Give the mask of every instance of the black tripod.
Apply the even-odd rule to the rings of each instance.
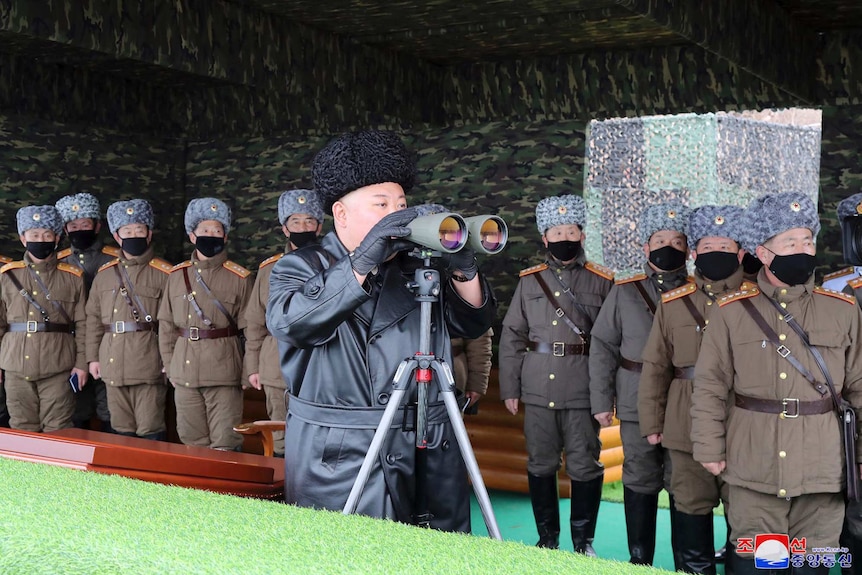
[[[443,400],[490,536],[498,540],[502,540],[488,495],[455,398],[455,383],[449,366],[430,352],[431,304],[438,300],[441,291],[439,271],[430,268],[430,257],[440,254],[424,248],[418,248],[410,254],[424,259],[424,266],[415,271],[414,280],[409,286],[416,294],[415,298],[420,304],[421,332],[418,352],[400,363],[393,378],[393,390],[343,510],[344,515],[354,513],[373,466],[379,455],[383,442],[397,411],[401,406],[411,382],[411,374],[415,373],[417,388],[416,428],[417,468],[417,498],[424,498],[424,451],[427,447],[427,420],[428,386],[432,379],[432,369],[436,376],[436,381]],[[427,524],[428,517],[417,517],[417,524]]]

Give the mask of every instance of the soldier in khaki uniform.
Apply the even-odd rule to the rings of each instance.
[[[742,282],[743,269],[740,264],[743,254],[739,242],[743,209],[735,206],[704,206],[693,211],[690,219],[688,240],[695,259],[695,281],[663,294],[647,343],[642,355],[643,365],[638,394],[638,413],[641,432],[653,446],[660,444],[670,451],[672,466],[671,487],[676,507],[676,555],[681,570],[691,573],[715,574],[715,554],[713,548],[713,509],[719,504],[722,487],[720,482],[693,460],[690,433],[690,410],[694,371],[703,335],[716,301],[722,294],[738,290]]]
[[[78,193],[63,197],[54,204],[64,222],[63,229],[69,238],[71,247],[57,252],[57,260],[83,269],[85,286],[87,295],[100,267],[119,257],[120,253],[119,248],[103,246],[98,237],[101,226],[101,213],[99,201],[90,193]],[[101,422],[101,431],[112,432],[105,382],[89,377],[87,383],[76,396],[76,408],[72,419],[76,427],[89,428],[92,416],[97,415]]]
[[[843,485],[843,458],[841,432],[823,371],[791,322],[796,322],[823,358],[836,390],[858,411],[862,402],[862,316],[852,296],[813,286],[815,238],[820,226],[815,204],[802,193],[767,194],[753,201],[746,212],[747,232],[763,265],[756,285],[724,297],[712,317],[698,361],[691,411],[694,457],[710,473],[721,476],[729,485],[729,511],[733,539],[740,542],[761,533],[783,533],[792,538],[805,538],[808,550],[819,547],[837,547],[844,514]],[[748,549],[737,558],[737,575],[758,573]],[[807,565],[793,568],[793,573],[827,573],[829,568]],[[793,365],[794,357],[814,382]]]
[[[623,464],[624,501],[630,561],[636,564],[652,564],[654,558],[658,494],[664,486],[670,491],[670,462],[668,452],[659,445],[651,445],[641,434],[638,419],[638,385],[642,368],[641,355],[649,335],[660,296],[688,282],[686,266],[689,209],[677,202],[649,206],[640,218],[638,230],[647,261],[641,273],[615,278],[615,284],[603,305],[593,328],[589,360],[591,408],[595,418],[604,427],[611,425],[615,409],[618,418],[625,457]],[[671,494],[671,530],[674,523],[674,506]]]
[[[97,380],[105,380],[112,427],[120,434],[158,440],[166,440],[165,405],[167,392],[159,353],[157,313],[166,282],[172,266],[167,262],[154,256],[151,244],[154,219],[151,205],[144,200],[131,200],[112,203],[107,210],[108,225],[114,238],[122,247],[121,257],[101,267],[92,285],[87,304],[87,352],[90,374]]]
[[[62,229],[61,217],[53,206],[28,206],[17,211],[17,224],[20,240],[27,250],[23,260],[6,264],[0,271],[0,368],[5,369],[4,380],[12,428],[32,431],[53,431],[71,426],[75,402],[69,381],[71,376],[77,378],[80,386],[86,384],[85,337],[85,287],[80,269],[57,261],[55,249]]]
[[[160,353],[169,379],[175,388],[178,434],[184,444],[202,446],[224,450],[241,450],[242,437],[232,429],[241,421],[243,405],[241,383],[243,379],[243,362],[240,335],[245,326],[245,309],[252,286],[250,271],[227,259],[225,244],[230,229],[231,215],[229,207],[220,200],[212,198],[198,198],[190,202],[185,213],[184,224],[190,240],[196,246],[191,259],[174,267],[169,277],[158,313]]]
[[[511,414],[517,414],[520,401],[526,409],[524,429],[528,453],[527,471],[531,499],[539,536],[538,547],[557,548],[560,528],[557,477],[563,451],[566,455],[566,469],[572,484],[571,515],[570,520],[574,552],[596,555],[592,547],[605,469],[599,461],[601,445],[598,435],[599,425],[590,412],[588,358],[591,331],[601,306],[612,286],[613,272],[586,261],[582,245],[586,211],[583,199],[573,194],[542,199],[535,210],[538,228],[549,254],[545,263],[523,271],[503,324],[499,352],[501,397]]]
[[[4,386],[0,382],[0,427],[5,428],[9,428],[9,417],[8,410],[6,406],[6,395]],[[6,256],[0,255],[0,266],[10,263],[13,259]],[[0,373],[0,381],[2,381],[2,373]]]
[[[493,329],[490,329],[477,339],[452,338],[452,367],[453,375],[457,389],[464,394],[465,402],[464,409],[467,414],[477,414],[478,403],[487,391],[491,367]]]
[[[857,193],[846,198],[837,205],[837,216],[841,226],[844,261],[852,266],[826,275],[823,282],[823,288],[844,292],[857,297],[857,301],[862,292],[862,245],[859,241],[860,236],[859,230],[862,225],[862,193]]]
[[[277,342],[268,331],[266,324],[266,307],[269,296],[269,281],[273,266],[283,255],[311,243],[316,243],[322,229],[323,217],[323,207],[316,193],[310,190],[299,189],[284,192],[278,200],[278,217],[288,241],[284,251],[269,258],[261,263],[251,294],[245,314],[247,324],[246,329],[245,366],[249,384],[256,389],[265,391],[268,418],[281,421],[286,419],[287,407],[286,385],[282,376]],[[274,454],[279,457],[284,457],[284,432],[273,432]]]

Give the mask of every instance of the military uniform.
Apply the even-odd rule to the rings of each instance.
[[[102,266],[121,256],[121,251],[118,247],[104,246],[99,240],[89,248],[85,250],[79,250],[73,247],[68,248],[58,251],[57,256],[58,260],[65,263],[79,267],[84,272],[83,277],[85,281],[85,285],[88,293],[96,275]]]
[[[176,388],[177,428],[182,443],[226,450],[239,450],[243,438],[232,429],[241,421],[243,404],[241,387],[243,359],[239,333],[246,325],[244,312],[252,286],[248,270],[228,260],[226,252],[222,252],[202,262],[195,257],[174,267],[168,279],[158,314],[160,352],[168,377]],[[233,325],[217,307],[213,298],[218,299],[233,320]],[[209,325],[197,314],[192,299],[198,304]],[[191,298],[183,276],[187,273],[192,290]],[[209,294],[197,280],[198,273],[208,287]]]
[[[770,284],[762,270],[757,285],[721,299],[719,311],[713,315],[697,365],[697,378],[691,411],[693,419],[691,434],[695,460],[702,462],[728,462],[723,477],[730,486],[730,517],[734,539],[769,532],[788,533],[790,537],[807,537],[807,547],[837,546],[843,517],[842,478],[842,453],[840,429],[828,394],[823,398],[806,378],[778,353],[743,305],[743,299],[755,307],[791,353],[820,382],[823,374],[797,334],[788,326],[766,298],[772,298],[801,325],[824,358],[838,392],[858,410],[862,405],[862,317],[850,296],[814,287],[812,278],[806,284],[780,288]],[[787,403],[788,418],[747,406],[752,398],[776,405]],[[811,414],[798,414],[808,409]]]
[[[5,388],[0,381],[0,427],[9,428],[9,416],[6,404],[6,395]],[[0,266],[10,263],[12,259],[6,256],[0,255]]]
[[[93,282],[87,304],[87,355],[90,362],[100,362],[102,379],[106,385],[112,426],[116,431],[128,435],[162,439],[165,433],[165,405],[167,392],[162,373],[157,331],[158,325],[156,316],[167,279],[172,267],[168,262],[154,256],[151,246],[143,255],[129,259],[118,258],[102,266]]]
[[[475,339],[452,338],[452,370],[457,389],[464,393],[473,391],[483,397],[487,391],[491,367],[493,330],[489,329],[485,334]]]
[[[274,265],[284,254],[276,254],[261,263],[260,267],[251,292],[245,314],[246,321],[245,372],[249,374],[259,373],[259,381],[265,391],[267,412],[270,419],[282,421],[286,419],[287,405],[286,385],[281,373],[281,364],[277,341],[269,332],[266,325],[266,307],[269,296],[270,276]],[[273,432],[274,454],[284,456],[284,432]]]
[[[86,370],[85,345],[86,328],[84,284],[81,269],[58,262],[54,253],[43,262],[33,263],[28,252],[23,260],[6,264],[0,271],[0,335],[0,366],[5,372],[5,390],[12,428],[34,431],[52,431],[72,426],[72,415],[74,408],[74,396],[68,382],[71,369],[75,367]],[[11,274],[42,310],[41,311],[20,294]]]

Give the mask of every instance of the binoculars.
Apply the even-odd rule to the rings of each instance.
[[[408,226],[412,232],[406,239],[425,247],[445,253],[456,253],[468,244],[476,253],[497,254],[505,247],[508,237],[507,225],[501,218],[491,215],[464,217],[455,213],[438,213],[415,218]]]

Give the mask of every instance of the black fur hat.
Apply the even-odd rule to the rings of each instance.
[[[400,184],[406,194],[414,184],[416,172],[415,160],[396,133],[388,131],[367,130],[342,134],[329,142],[314,158],[312,166],[312,177],[313,187],[322,201],[327,214],[332,214],[332,205],[343,196],[365,186],[387,182]]]

